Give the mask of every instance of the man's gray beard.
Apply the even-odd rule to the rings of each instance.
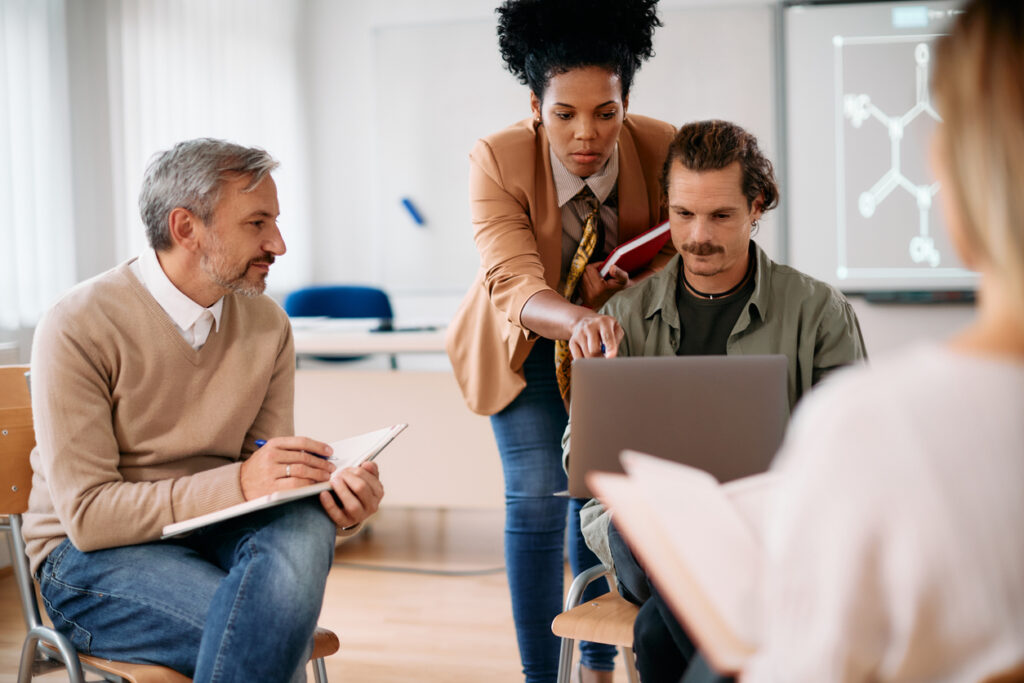
[[[249,264],[246,265],[246,269],[241,276],[230,279],[224,276],[221,268],[224,264],[219,262],[219,254],[204,253],[201,257],[200,266],[204,273],[209,276],[214,283],[228,291],[249,297],[254,297],[262,295],[266,287],[266,280],[264,279],[255,284],[245,281],[245,275],[248,270]]]

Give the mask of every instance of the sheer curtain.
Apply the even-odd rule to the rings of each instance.
[[[65,0],[0,0],[0,205],[6,212],[0,223],[0,340],[20,339],[24,359],[30,330],[53,301],[78,281],[139,253],[146,243],[137,204],[142,175],[153,154],[189,137],[217,137],[264,148],[282,163],[275,173],[282,210],[281,225],[290,253],[272,269],[270,291],[283,292],[305,282],[312,263],[302,76],[302,2],[263,0],[93,0],[87,8],[89,21],[82,21],[82,11]],[[100,45],[94,64],[72,50],[73,68],[106,88],[69,87],[69,45]],[[112,173],[94,171],[91,155],[109,152]],[[109,131],[109,144],[81,145],[81,137],[97,131]],[[87,201],[98,196],[112,197],[113,216],[108,204]],[[76,261],[76,242],[88,259]],[[94,118],[99,110],[110,120]]]
[[[120,260],[137,254],[146,244],[137,202],[142,175],[153,154],[183,140],[198,137],[215,137],[264,148],[282,163],[275,173],[282,213],[280,223],[290,253],[275,265],[268,284],[272,291],[283,292],[306,280],[311,263],[305,149],[300,60],[301,3],[274,0],[107,0],[108,28],[107,36],[117,252]]]
[[[63,0],[0,0],[0,206],[5,211],[0,223],[0,340],[16,338],[22,329],[33,327],[49,304],[76,281],[74,251],[76,238],[72,216],[72,204],[65,20]]]

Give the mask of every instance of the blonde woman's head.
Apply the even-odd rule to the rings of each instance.
[[[935,158],[951,235],[967,265],[984,272],[1009,289],[1010,300],[1017,302],[1016,314],[1024,326],[1024,2],[1003,0],[976,0],[968,3],[955,21],[950,34],[939,40],[932,86],[938,110],[943,119],[935,141]]]

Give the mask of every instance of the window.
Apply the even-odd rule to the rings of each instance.
[[[0,204],[6,211],[0,222],[0,342],[7,331],[33,327],[42,313],[70,286],[139,253],[147,245],[137,203],[142,176],[153,154],[191,137],[217,137],[266,149],[282,164],[275,174],[282,209],[281,226],[290,254],[276,265],[269,286],[281,292],[308,280],[311,260],[305,128],[303,117],[300,37],[302,4],[275,0],[111,0],[76,6],[65,0],[1,0],[0,5]],[[70,54],[73,71],[107,87],[69,87],[69,52],[83,47],[94,51],[85,67],[78,53]],[[102,130],[101,143],[83,145],[81,137]],[[108,155],[109,164],[94,165],[93,155]],[[113,198],[106,202],[90,201],[100,195]]]
[[[0,220],[0,330],[12,331],[32,327],[49,304],[76,281],[74,269],[75,232],[72,217],[72,194],[69,149],[70,145],[64,5],[61,0],[5,0],[0,3],[0,206],[5,210]]]

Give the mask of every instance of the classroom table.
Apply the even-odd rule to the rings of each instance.
[[[443,369],[432,371],[376,368],[368,369],[364,364],[330,364],[300,365],[296,374],[295,424],[297,432],[328,442],[400,422],[409,423],[408,429],[380,454],[378,461],[387,492],[382,505],[389,507],[450,508],[500,508],[504,502],[500,461],[488,418],[472,413],[464,402],[450,367],[445,363]],[[354,321],[330,319],[292,319],[296,353],[316,355],[417,354],[444,354],[444,327],[390,331],[371,331],[380,321]]]
[[[379,330],[380,320],[313,318],[292,318],[293,335],[296,353],[302,355],[351,355],[423,353],[444,353],[445,327],[436,325],[425,325],[396,326],[394,330]]]

